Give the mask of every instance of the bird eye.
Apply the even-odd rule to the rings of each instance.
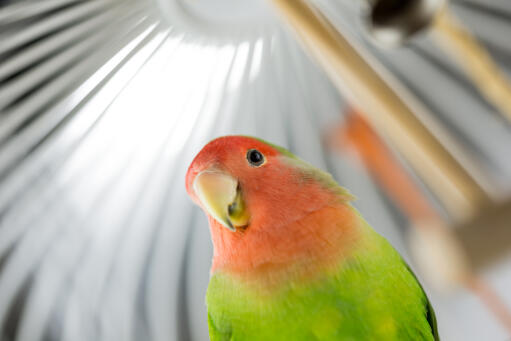
[[[248,161],[251,166],[258,167],[262,165],[265,161],[263,154],[258,151],[259,150],[253,149],[251,149],[247,151],[247,153],[246,157]]]

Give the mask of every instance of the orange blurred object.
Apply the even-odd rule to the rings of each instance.
[[[365,119],[352,109],[345,123],[334,134],[334,143],[343,149],[347,147],[354,148],[371,174],[383,188],[388,196],[413,220],[424,220],[439,219],[438,214],[424,196],[420,189],[393,154],[393,153],[386,145],[382,138],[373,130]]]

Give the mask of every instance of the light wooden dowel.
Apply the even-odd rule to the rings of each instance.
[[[381,133],[388,138],[443,203],[451,215],[461,221],[476,214],[481,207],[486,205],[491,201],[485,191],[415,115],[409,104],[401,96],[404,89],[395,90],[396,80],[390,79],[388,73],[383,78],[381,67],[375,67],[374,61],[369,62],[359,47],[355,47],[343,34],[335,29],[324,16],[305,0],[270,0],[281,15],[294,30],[306,48],[320,63],[337,86],[356,108],[357,106]]]
[[[500,69],[486,50],[452,14],[447,6],[443,6],[436,15],[432,23],[431,30],[437,42],[461,67],[481,94],[505,117],[511,121],[511,83]]]

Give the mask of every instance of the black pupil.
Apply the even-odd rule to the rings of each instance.
[[[248,154],[248,158],[249,162],[255,165],[258,165],[262,163],[263,161],[263,156],[259,151],[255,150],[251,150]]]

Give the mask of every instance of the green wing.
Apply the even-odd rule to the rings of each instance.
[[[406,262],[403,259],[403,262],[406,266],[408,270],[413,276],[414,277],[424,293],[424,294],[426,301],[426,317],[431,329],[435,341],[439,341],[440,340],[438,332],[436,316],[433,308],[422,286],[418,280],[415,274]]]
[[[436,316],[434,311],[428,299],[427,304],[427,319],[431,327],[432,331],[435,341],[439,341],[440,340],[438,332],[437,325]]]

